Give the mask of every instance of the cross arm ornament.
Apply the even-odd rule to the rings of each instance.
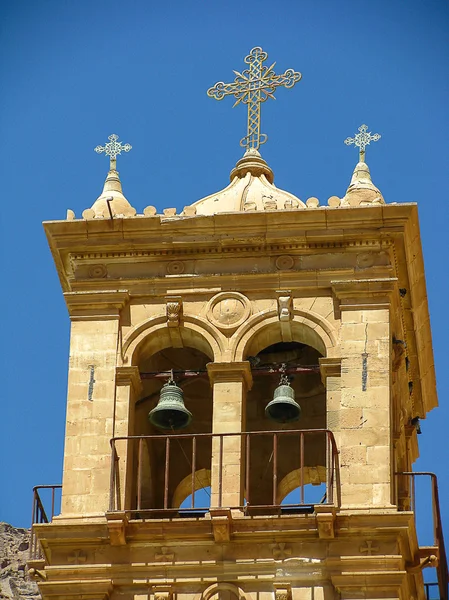
[[[237,78],[231,83],[218,82],[207,91],[208,96],[217,100],[221,100],[226,96],[234,96],[235,100],[234,106],[242,103],[248,106],[247,134],[239,143],[248,150],[251,148],[257,150],[267,139],[266,134],[260,134],[260,105],[269,98],[275,99],[274,93],[277,87],[291,88],[301,79],[302,74],[291,69],[287,69],[281,76],[274,73],[275,62],[269,67],[262,64],[269,56],[260,47],[254,47],[244,60],[250,67],[241,72],[233,71]]]
[[[110,170],[116,170],[116,157],[121,154],[121,151],[128,152],[133,148],[129,143],[123,144],[118,141],[119,135],[113,134],[108,137],[109,142],[103,146],[99,146],[95,147],[94,151],[99,154],[104,153],[110,157]]]
[[[354,136],[354,138],[347,137],[343,142],[348,146],[353,144],[359,148],[359,162],[364,162],[365,158],[365,152],[366,146],[370,144],[371,141],[378,141],[381,137],[381,135],[377,133],[372,135],[371,132],[367,132],[369,126],[362,124],[358,129],[359,133]]]

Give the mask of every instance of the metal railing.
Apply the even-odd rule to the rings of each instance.
[[[56,484],[54,485],[38,485],[33,488],[33,496],[31,526],[30,545],[30,560],[39,560],[43,557],[42,552],[33,527],[35,524],[50,523],[55,515],[56,490],[62,490],[62,484]],[[50,511],[47,515],[39,490],[51,490],[51,505]]]
[[[417,478],[430,478],[430,484],[432,503],[432,513],[433,535],[434,547],[437,552],[438,563],[436,569],[438,584],[425,583],[426,598],[429,599],[430,588],[438,585],[440,600],[449,600],[449,579],[448,564],[445,549],[439,498],[438,484],[436,474],[429,472],[401,472],[396,474],[400,487],[408,493],[410,498],[410,509],[414,512],[415,523],[417,523],[417,505],[416,482]]]
[[[325,473],[325,493],[320,503],[340,505],[340,478],[337,446],[332,432],[326,429],[309,430],[288,430],[214,434],[208,433],[116,437],[111,440],[112,455],[110,483],[110,511],[124,510],[133,513],[135,518],[166,516],[178,517],[188,513],[206,512],[211,508],[225,508],[240,509],[246,514],[279,513],[301,507],[312,507],[320,502],[307,501],[304,490],[308,482],[308,471],[318,450]],[[227,466],[227,445],[232,439],[241,441],[236,445],[242,467],[236,477],[240,477],[240,485],[245,497],[243,504],[232,506],[226,505],[225,495],[229,492],[224,474]],[[120,454],[117,447],[122,444],[126,445],[127,461],[134,465],[132,475],[134,500],[131,508],[124,509],[121,499],[124,475],[121,471]],[[199,488],[198,471],[204,472],[205,456],[209,457],[206,468],[211,472],[212,484],[211,504],[197,506],[195,495]],[[299,489],[299,502],[283,504],[279,496],[279,482],[293,470],[296,474],[297,484],[294,489]],[[186,496],[191,495],[190,507],[172,506],[175,489],[182,481],[188,486]],[[171,477],[179,461],[183,461],[185,467],[183,477]],[[263,472],[258,481],[253,480],[256,463]],[[149,465],[149,454],[153,454],[154,470]],[[261,501],[261,486],[265,492]],[[259,466],[264,459],[263,469]]]

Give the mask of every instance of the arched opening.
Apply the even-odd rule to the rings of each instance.
[[[184,508],[184,501],[193,492],[196,500],[200,491],[210,486],[210,477],[212,446],[211,434],[212,428],[212,392],[206,370],[206,364],[212,359],[198,348],[187,347],[181,348],[168,347],[153,354],[140,353],[139,367],[144,391],[135,405],[133,436],[144,436],[134,444],[134,470],[136,474],[133,487],[134,507],[139,512],[150,511],[150,515],[157,515],[159,511],[167,511],[174,516],[180,508]],[[184,391],[184,402],[186,407],[192,414],[192,420],[184,430],[162,430],[154,426],[148,418],[149,412],[157,406],[162,386],[167,382],[168,377],[160,377],[164,373],[168,373],[173,369],[175,382]],[[207,508],[210,504],[210,491],[209,502],[204,506],[204,494],[201,494],[201,508]],[[193,508],[198,506],[195,502]]]
[[[308,505],[319,503],[323,495],[316,489],[326,483],[328,443],[326,432],[326,393],[319,373],[319,358],[323,355],[317,348],[300,341],[283,342],[276,339],[275,329],[271,328],[247,347],[258,349],[257,354],[246,356],[253,366],[253,387],[247,396],[246,415],[246,431],[251,432],[262,432],[251,436],[250,447],[247,451],[245,493],[249,507],[289,504]],[[275,390],[280,384],[279,368],[285,365],[289,382],[302,413],[296,422],[277,422],[267,418],[265,410],[268,403],[273,399]],[[261,348],[263,338],[269,343]]]

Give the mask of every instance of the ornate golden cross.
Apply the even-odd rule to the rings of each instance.
[[[110,157],[110,170],[116,170],[116,159],[117,155],[120,155],[122,151],[128,152],[132,149],[131,145],[127,143],[123,145],[118,140],[119,135],[113,134],[108,137],[110,141],[103,146],[98,146],[93,150],[99,154],[104,152],[108,156]]]
[[[242,72],[234,71],[236,75],[234,82],[230,83],[218,82],[206,92],[209,97],[221,100],[228,95],[233,95],[236,99],[235,106],[242,102],[248,106],[248,112],[247,135],[240,141],[240,145],[248,149],[257,149],[267,141],[267,134],[260,134],[260,105],[269,98],[275,99],[274,94],[276,88],[282,86],[288,88],[293,87],[302,77],[301,73],[288,69],[281,75],[276,75],[273,70],[276,62],[269,67],[262,65],[269,55],[259,47],[254,47],[244,59],[245,63],[249,64],[249,68]]]
[[[382,137],[377,133],[373,135],[369,131],[367,134],[368,127],[363,123],[358,129],[359,133],[354,136],[354,138],[348,138],[343,141],[347,145],[354,145],[359,148],[359,162],[364,162],[365,158],[365,150],[366,146],[370,144],[371,141],[377,141]]]

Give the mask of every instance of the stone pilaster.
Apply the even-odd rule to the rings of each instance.
[[[252,385],[252,377],[249,361],[229,363],[209,363],[207,366],[210,380],[213,387],[213,421],[212,430],[213,434],[228,433],[238,434],[221,438],[215,437],[213,441],[212,454],[212,482],[211,507],[234,507],[243,505],[244,497],[243,483],[244,479],[243,466],[243,440],[239,434],[245,430],[246,394]]]
[[[353,507],[368,506],[391,507],[392,482],[391,445],[390,403],[391,389],[390,314],[389,295],[393,290],[395,280],[389,279],[343,282],[334,282],[333,288],[341,313],[341,360],[340,405],[335,401],[332,425],[340,452],[341,486],[341,499],[343,507]]]
[[[116,368],[116,393],[113,434],[115,438],[131,436],[134,429],[134,406],[142,391],[142,384],[138,367],[134,366],[122,366]],[[132,504],[133,468],[133,461],[138,451],[138,444],[132,440],[117,440],[115,446],[120,459],[117,465],[120,495],[115,497],[120,504],[117,508],[123,510],[130,509]]]
[[[65,295],[71,319],[71,330],[66,429],[61,517],[86,517],[105,513],[108,507],[109,499],[111,451],[110,440],[114,434],[115,412],[115,378],[120,312],[127,302],[128,293],[121,291],[78,293],[74,292]]]

